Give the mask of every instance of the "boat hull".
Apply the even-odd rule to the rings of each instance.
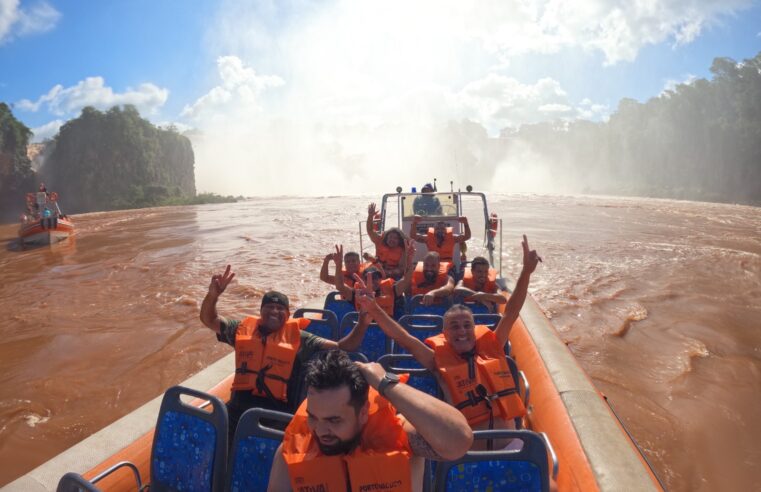
[[[74,225],[70,220],[64,219],[58,219],[53,227],[43,226],[43,221],[38,221],[22,224],[19,229],[18,235],[21,242],[25,244],[46,245],[55,243],[66,239],[74,233]]]

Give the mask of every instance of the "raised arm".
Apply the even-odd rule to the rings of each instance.
[[[231,271],[231,266],[227,265],[226,269],[222,275],[213,275],[206,295],[202,303],[200,313],[200,320],[204,325],[218,334],[220,333],[220,318],[217,312],[216,305],[219,297],[225,290],[235,276]]]
[[[320,280],[326,283],[331,284],[335,284],[335,278],[333,275],[329,275],[328,271],[330,262],[333,257],[333,253],[326,255],[323,261],[322,266],[320,272]]]
[[[358,321],[350,332],[337,343],[337,348],[341,349],[348,352],[357,352],[360,348],[368,327],[372,320],[371,316],[366,310],[362,309],[359,313]]]
[[[426,239],[426,235],[422,235],[417,232],[417,226],[422,217],[418,215],[414,215],[411,225],[409,233],[410,238],[418,242],[425,243]]]
[[[380,243],[382,239],[380,235],[374,230],[373,225],[373,220],[377,210],[375,203],[371,203],[368,207],[368,215],[366,223],[366,230],[368,235],[372,242],[376,245]]]
[[[450,296],[454,292],[455,284],[454,279],[450,276],[448,276],[447,284],[441,287],[432,290],[427,293],[423,296],[423,304],[427,306],[432,305],[437,298],[441,298]]]
[[[352,299],[353,289],[346,285],[344,280],[342,264],[343,260],[343,245],[335,245],[336,251],[332,256],[335,265],[334,284],[344,300],[348,300]]]
[[[387,386],[383,396],[402,414],[411,449],[416,456],[438,460],[455,460],[464,455],[472,445],[473,437],[472,431],[462,413],[454,407],[445,402],[405,384]],[[357,363],[362,373],[372,387],[377,389],[386,372],[379,363]]]
[[[505,313],[497,326],[495,330],[499,345],[502,346],[507,342],[511,328],[518,317],[521,309],[526,299],[530,277],[538,263],[542,261],[535,250],[529,250],[527,238],[523,235],[522,247],[523,249],[523,267],[513,292],[508,301],[505,309]]]
[[[287,465],[283,456],[282,447],[282,443],[277,449],[274,454],[273,460],[269,477],[267,492],[290,492],[292,491]]]
[[[366,293],[361,293],[357,298],[358,302],[363,310],[367,311],[372,318],[380,327],[386,335],[394,340],[412,355],[425,368],[432,372],[436,370],[434,355],[433,350],[421,341],[411,335],[395,321],[382,309],[378,305],[372,296]]]
[[[454,238],[455,243],[463,243],[471,238],[471,230],[468,221],[467,217],[462,216],[458,220],[462,223],[464,227],[464,234],[458,235]]]
[[[399,281],[395,283],[394,287],[396,295],[400,296],[407,291],[411,283],[412,276],[414,271],[414,261],[413,261],[416,249],[413,241],[407,240],[405,248],[406,254],[406,263],[404,276]]]

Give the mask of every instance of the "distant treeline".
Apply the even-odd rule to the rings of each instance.
[[[728,58],[716,58],[711,66],[712,80],[701,79],[680,85],[643,104],[630,99],[623,99],[608,122],[577,121],[570,123],[543,123],[523,126],[517,131],[504,133],[501,140],[506,142],[506,156],[526,153],[539,156],[541,161],[550,168],[554,179],[569,185],[573,192],[631,195],[727,202],[761,205],[761,52],[753,58],[739,63]]]
[[[172,128],[166,129],[158,128],[142,118],[134,106],[114,107],[104,113],[91,107],[85,107],[78,118],[69,121],[61,127],[57,136],[46,144],[44,163],[36,175],[32,172],[26,150],[30,131],[13,117],[6,105],[0,106],[0,134],[10,150],[0,156],[0,172],[11,175],[7,186],[4,178],[0,186],[9,189],[1,210],[13,219],[23,207],[23,193],[36,190],[36,181],[45,181],[49,191],[55,191],[60,195],[61,206],[66,213],[72,213],[166,205],[234,201],[233,197],[222,197],[211,194],[196,195],[194,171],[194,155],[190,140]]]

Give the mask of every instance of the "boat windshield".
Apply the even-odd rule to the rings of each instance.
[[[427,193],[425,194],[408,194],[401,196],[402,204],[403,219],[411,218],[415,215],[425,216],[456,217],[458,213],[455,194],[451,193]]]

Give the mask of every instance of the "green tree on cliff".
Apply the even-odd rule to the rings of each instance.
[[[0,219],[8,220],[17,216],[24,208],[24,193],[34,190],[34,181],[35,177],[31,167],[31,162],[27,155],[27,147],[29,139],[32,133],[29,128],[15,118],[9,106],[0,102]]]

